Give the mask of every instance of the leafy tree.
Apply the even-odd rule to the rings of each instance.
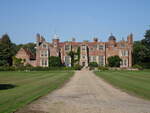
[[[17,49],[17,52],[20,48],[24,48],[29,50],[31,53],[35,54],[36,52],[36,48],[35,50],[36,44],[34,43],[29,43],[25,44],[21,44],[17,45],[16,51]]]
[[[74,65],[75,59],[74,61],[75,52],[71,51],[67,54],[71,57],[71,64],[72,68]]]
[[[107,59],[108,61],[108,65],[111,67],[120,67],[120,62],[123,60],[118,56],[112,56]]]
[[[133,47],[133,60],[134,62],[132,63],[142,65],[144,67],[150,67],[150,30],[147,30],[145,33],[144,37],[146,37],[140,41],[135,41]]]
[[[26,61],[20,58],[16,58],[14,55],[13,60],[13,65],[16,67],[22,67],[24,65],[24,61]]]
[[[16,45],[12,43],[8,35],[6,34],[5,33],[2,37],[1,39],[0,37],[0,66],[2,66],[6,65],[11,66],[12,64],[12,56],[14,56],[16,52],[15,49]]]
[[[135,64],[139,64],[149,59],[145,58],[147,57],[148,49],[146,46],[141,43],[141,41],[136,41],[135,43],[134,41],[133,50],[133,63]]]
[[[61,59],[60,57],[54,56],[50,56],[49,59],[49,67],[58,67],[62,66]]]
[[[142,41],[142,45],[143,44],[148,47],[150,48],[150,29],[148,30],[146,30],[146,32],[144,36],[145,37]]]

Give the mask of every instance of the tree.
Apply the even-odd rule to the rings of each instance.
[[[13,65],[16,67],[22,67],[24,65],[24,61],[26,61],[20,58],[16,58],[14,55],[13,60]]]
[[[134,65],[137,64],[143,66],[144,67],[148,67],[146,68],[150,67],[150,30],[147,30],[145,33],[144,37],[146,37],[140,41],[135,41],[133,47],[133,61]]]
[[[123,60],[118,56],[112,56],[107,59],[108,61],[108,65],[111,67],[120,67],[120,62]]]
[[[147,57],[148,49],[145,45],[140,42],[142,41],[135,41],[133,47],[133,63],[136,64],[141,64],[141,63],[146,61],[147,59],[148,61]]]
[[[11,66],[12,64],[12,56],[14,56],[16,51],[15,50],[16,45],[12,43],[8,35],[6,34],[5,33],[2,37],[1,39],[0,37],[0,66],[2,66],[6,65]]]
[[[36,44],[32,43],[28,43],[26,44],[21,44],[17,45],[17,49],[16,47],[17,51],[21,48],[28,49],[31,53],[35,54],[36,52],[36,48],[35,50]]]
[[[149,48],[150,50],[150,29],[148,30],[146,30],[144,37],[146,37],[142,40],[142,44],[143,44]]]
[[[71,65],[73,68],[74,65],[75,60],[74,62],[74,60],[75,52],[71,51],[67,54],[71,57]]]
[[[60,57],[54,56],[50,56],[49,59],[49,67],[58,67],[62,66],[61,59]]]

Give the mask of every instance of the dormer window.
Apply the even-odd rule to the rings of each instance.
[[[45,44],[43,44],[43,48],[47,48],[47,45]]]

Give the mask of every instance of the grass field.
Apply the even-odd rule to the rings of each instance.
[[[0,72],[0,84],[12,84],[12,86],[17,86],[15,87],[10,89],[0,90],[0,113],[11,113],[17,109],[24,106],[25,105],[42,96],[47,94],[48,93],[61,86],[72,76],[74,72],[72,71],[60,71],[58,72],[54,71],[46,72],[42,71],[44,72]]]
[[[150,70],[145,70],[143,71],[104,71],[100,72],[96,71],[95,74],[116,87],[122,89],[124,91],[129,92],[127,93],[132,94],[143,98],[148,99],[150,100]]]

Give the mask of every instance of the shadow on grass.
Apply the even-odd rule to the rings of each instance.
[[[11,89],[16,87],[16,85],[10,84],[0,84],[0,90],[4,90]]]

